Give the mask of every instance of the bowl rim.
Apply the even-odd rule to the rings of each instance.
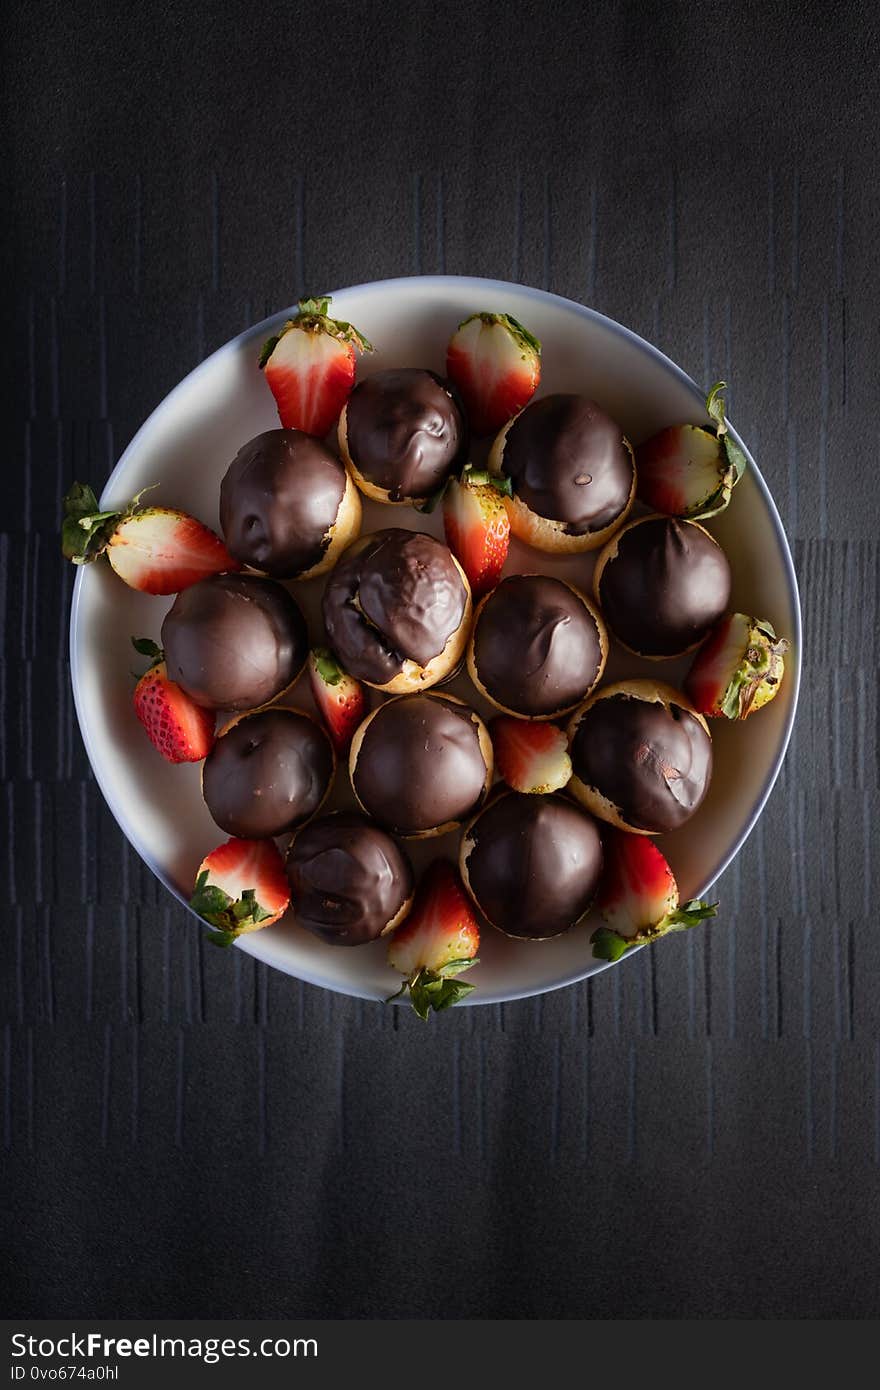
[[[790,706],[774,758],[763,785],[743,823],[742,830],[697,894],[703,898],[739,853],[752,832],[777,781],[789,745],[798,707],[802,664],[802,616],[799,589],[791,549],[776,503],[752,454],[731,423],[730,434],[744,452],[769,517],[781,555],[794,622],[790,648],[796,660],[786,673],[791,692]],[[513,290],[593,322],[619,336],[666,369],[702,404],[706,394],[682,368],[641,335],[594,309],[566,297],[522,283],[482,277],[450,275],[410,275],[340,287],[330,293],[332,298],[351,293],[379,294],[404,285],[440,289],[451,284],[483,294]],[[73,585],[70,615],[69,654],[72,691],[78,726],[94,778],[121,832],[161,883],[197,921],[201,920],[163,869],[136,846],[133,821],[110,790],[96,760],[81,702],[76,653],[80,603],[86,568],[80,566]],[[225,342],[177,382],[143,421],[120,456],[101,491],[100,504],[103,509],[129,459],[176,398],[221,357],[238,352],[245,343],[262,335],[297,311],[295,305],[273,313]],[[469,1006],[491,1005],[539,996],[592,977],[639,954],[641,947],[627,952],[616,962],[595,963],[580,972],[568,972],[534,989],[516,989],[502,999],[481,997],[478,989],[461,1002]],[[262,946],[257,958],[293,977],[346,996],[376,1001],[377,997],[371,990],[330,982],[311,971],[292,973],[279,952]],[[252,936],[244,936],[234,944],[248,954],[257,956]]]

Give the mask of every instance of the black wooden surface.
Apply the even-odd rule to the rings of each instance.
[[[0,580],[4,915],[2,966],[3,1305],[8,1315],[855,1316],[877,1314],[880,1243],[880,935],[876,921],[878,584],[876,430],[878,356],[877,19],[861,4],[421,3],[74,5],[18,2],[5,7],[2,193],[5,453]],[[458,1012],[425,1029],[416,1019],[302,986],[244,958],[206,951],[195,928],[127,847],[93,782],[73,718],[65,647],[72,575],[57,557],[58,500],[74,475],[101,481],[141,421],[186,371],[243,326],[311,291],[389,276],[433,271],[489,275],[544,286],[594,306],[650,338],[699,380],[731,379],[730,414],[757,456],[792,538],[806,613],[805,679],[793,746],[762,821],[720,886],[721,920],[586,984],[526,1003]]]

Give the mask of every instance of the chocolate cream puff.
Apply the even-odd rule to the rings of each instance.
[[[463,411],[454,386],[433,372],[413,367],[380,371],[359,382],[343,408],[338,427],[339,450],[361,491],[373,500],[398,504],[418,504],[433,496],[467,459],[468,433]]]
[[[314,719],[301,711],[278,706],[241,715],[222,728],[202,768],[202,792],[209,811],[216,824],[231,835],[245,839],[260,839],[280,835],[309,819],[319,810],[331,787],[335,770],[335,755],[326,733]]]
[[[596,822],[577,805],[558,795],[535,795],[507,792],[490,801],[469,824],[462,839],[459,862],[462,878],[477,907],[491,924],[510,937],[539,940],[557,936],[578,922],[590,908],[597,888],[602,866],[602,845]]]
[[[359,493],[344,464],[317,439],[296,429],[273,429],[257,436],[241,448],[222,480],[220,492],[220,522],[229,552],[242,564],[278,579],[309,579],[327,572],[360,531],[362,509]]]
[[[407,916],[412,902],[415,877],[408,857],[392,837],[366,817],[356,813],[337,812],[315,819],[295,835],[288,849],[286,864],[295,921],[331,945],[358,946],[395,930]]]
[[[351,744],[349,767],[352,787],[360,806],[382,826],[406,838],[427,838],[455,829],[482,803],[493,777],[493,747],[487,729],[477,714],[454,696],[433,693],[402,696],[379,706],[360,724]]]
[[[328,641],[344,669],[358,680],[390,694],[426,689],[447,677],[462,660],[469,631],[472,611],[470,589],[464,572],[448,547],[425,533],[393,528],[360,538],[345,553],[328,579],[323,596],[323,616]]]
[[[603,674],[608,648],[607,632],[599,612],[585,595],[564,580],[544,575],[513,575],[503,580],[477,607],[467,658],[469,674],[477,689],[497,708],[520,717],[543,720],[552,719],[571,711],[589,694]]]
[[[596,692],[569,722],[569,733],[572,776],[567,788],[591,813],[622,830],[645,834],[660,834],[678,829],[697,811],[709,787],[712,770],[712,745],[706,720],[695,711],[685,696],[668,685],[642,679],[614,683]]]
[[[635,494],[636,478],[632,449],[621,428],[591,399],[577,394],[553,394],[531,402],[503,428],[493,443],[489,458],[489,470],[510,480],[513,494],[505,500],[513,533],[533,547],[552,553],[583,552],[602,546],[629,513]]]
[[[594,592],[612,634],[632,653],[658,660],[679,656],[698,646],[727,609],[731,588],[731,569],[725,554],[713,537],[698,523],[659,515],[632,521],[612,539],[598,557],[593,578]]]
[[[199,705],[209,709],[249,710],[270,702],[297,680],[308,654],[308,634],[304,617],[292,596],[276,581],[252,575],[236,573],[213,575],[179,592],[162,625],[161,638],[169,678],[177,683]]]

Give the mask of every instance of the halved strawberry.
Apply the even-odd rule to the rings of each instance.
[[[572,770],[566,734],[552,723],[531,721],[507,716],[498,716],[489,725],[495,756],[495,765],[501,777],[513,790],[524,793],[547,794],[561,790],[571,778]]]
[[[463,398],[471,427],[476,436],[494,434],[530,400],[540,381],[541,369],[541,344],[525,327],[509,315],[481,311],[464,321],[453,336],[447,348],[447,375],[455,382]]]
[[[207,939],[217,946],[229,946],[240,936],[270,925],[281,917],[289,905],[290,891],[282,856],[273,840],[246,840],[233,838],[220,845],[204,858],[199,868],[190,907],[216,930],[207,934]]]
[[[472,906],[456,869],[448,860],[434,860],[427,869],[418,887],[410,914],[391,939],[388,950],[388,964],[408,977],[392,999],[408,992],[413,1009],[422,1020],[427,1020],[430,1010],[441,1011],[453,1005],[473,990],[474,986],[453,978],[477,962],[480,934]]]
[[[337,754],[347,753],[355,730],[367,713],[367,697],[365,689],[357,680],[342,669],[329,649],[324,646],[311,649],[308,660],[308,671],[311,688],[318,711],[326,727]]]
[[[133,696],[135,712],[157,751],[168,761],[174,763],[203,761],[214,746],[215,714],[195,704],[179,685],[168,678],[162,650],[149,639],[131,639],[135,649],[152,658],[151,665],[136,685]]]
[[[698,653],[684,684],[685,692],[698,712],[707,716],[742,720],[771,701],[778,692],[784,672],[784,654],[790,644],[784,639],[778,639],[771,623],[735,612],[723,618],[711,632]]]
[[[729,502],[732,491],[746,467],[746,456],[729,435],[722,392],[727,384],[719,381],[712,388],[706,400],[706,410],[714,424],[713,429],[686,424],[666,428],[635,449],[638,498],[654,510],[668,515],[692,519],[706,519],[725,509]]]
[[[595,905],[610,926],[596,930],[592,938],[593,957],[615,962],[631,947],[654,941],[667,934],[687,929],[716,914],[717,906],[694,899],[681,906],[678,887],[668,863],[654,841],[647,837],[606,827],[603,831],[603,870]]]
[[[187,513],[169,508],[140,508],[141,491],[121,510],[100,511],[94,492],[87,484],[75,483],[64,499],[65,517],[62,526],[62,553],[75,564],[87,564],[105,553],[118,576],[132,588],[155,595],[165,595],[177,593],[202,579],[219,572],[238,571],[241,567],[215,533]]]
[[[351,325],[328,317],[330,297],[299,300],[297,315],[264,343],[259,361],[276,402],[281,423],[285,428],[295,428],[318,437],[326,435],[336,422],[353,387],[355,375],[355,349],[365,352],[374,350],[368,340]]]
[[[478,471],[467,465],[460,480],[450,479],[443,500],[444,529],[447,543],[464,570],[476,601],[496,586],[508,553],[510,530],[509,518],[502,498],[504,493],[510,493],[510,479],[495,478],[486,471]]]

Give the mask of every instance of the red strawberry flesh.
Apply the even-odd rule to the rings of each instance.
[[[276,401],[281,424],[286,428],[295,428],[318,437],[324,437],[336,422],[354,385],[356,364],[354,350],[371,351],[371,345],[352,325],[332,319],[327,314],[330,298],[300,301],[299,314],[285,325],[279,334],[264,345],[260,363]]]
[[[338,754],[344,754],[350,746],[354,732],[367,713],[368,703],[365,688],[339,666],[328,648],[315,648],[310,653],[308,663],[310,685],[318,711]]]
[[[690,425],[680,425],[663,430],[636,450],[637,492],[639,499],[654,510],[667,515],[685,517],[703,514],[702,510],[719,491],[727,464],[720,443],[712,431]]]
[[[289,905],[290,891],[282,856],[272,840],[253,840],[230,839],[211,852],[201,863],[190,905],[205,920],[217,930],[208,937],[217,945],[229,945],[240,935],[270,925],[283,915]]]
[[[685,682],[684,689],[696,709],[706,716],[743,720],[770,701],[778,691],[784,671],[784,653],[789,643],[777,637],[773,627],[766,621],[735,612],[721,620],[700,649]]]
[[[541,364],[541,344],[521,325],[509,315],[481,312],[463,322],[451,339],[447,351],[447,374],[457,386],[463,398],[471,427],[476,435],[494,434],[530,400],[540,380]]]
[[[451,480],[445,493],[443,506],[444,530],[447,543],[464,570],[475,601],[492,590],[498,582],[508,553],[510,530],[509,518],[500,491],[488,479],[488,475],[465,470],[462,480]]]
[[[603,873],[595,905],[610,926],[596,932],[593,937],[593,955],[608,960],[617,960],[629,946],[655,940],[668,933],[686,929],[715,914],[716,906],[693,900],[680,907],[679,890],[670,866],[656,844],[647,837],[609,828],[603,835]]]
[[[137,512],[118,526],[110,537],[107,555],[114,570],[130,587],[155,595],[174,594],[211,575],[227,571],[237,571],[242,567],[230,554],[219,537],[195,518],[177,510],[153,508]]]
[[[480,937],[479,928],[472,906],[456,869],[449,861],[437,860],[430,865],[420,882],[410,914],[404,923],[394,934],[388,948],[388,963],[407,977],[398,994],[408,993],[414,1010],[423,1019],[427,1019],[430,1010],[440,1011],[453,1005],[474,988],[455,977],[475,963]]]
[[[134,692],[134,705],[137,716],[157,751],[168,761],[174,763],[202,761],[214,745],[214,713],[196,705],[176,683],[168,679],[164,663],[152,666],[139,681]]]
[[[546,794],[561,790],[570,780],[572,769],[565,733],[552,723],[531,721],[500,715],[491,722],[490,729],[495,755],[496,768],[505,782],[515,791],[534,794]]]

